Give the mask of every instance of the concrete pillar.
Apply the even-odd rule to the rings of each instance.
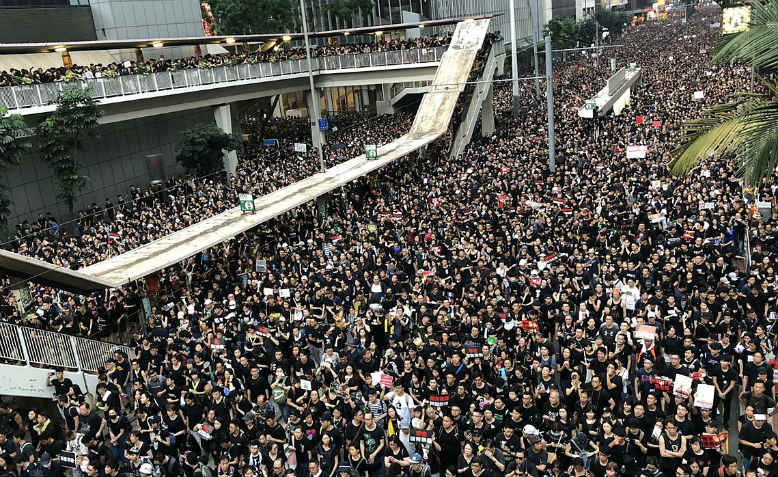
[[[194,56],[198,59],[199,59],[203,56],[202,53],[202,49],[200,45],[199,44],[193,46],[193,50]]]
[[[333,104],[332,92],[332,88],[326,88],[325,91],[325,96],[327,112],[331,115],[334,114],[335,110]]]
[[[219,128],[226,133],[233,134],[233,120],[230,104],[226,104],[215,107],[214,114],[216,123]],[[237,151],[230,151],[225,153],[223,159],[225,171],[231,174],[235,174],[238,166]]]
[[[493,85],[490,85],[481,110],[481,131],[483,137],[488,137],[495,133],[495,121],[493,105]]]
[[[326,142],[325,133],[318,130],[318,120],[321,116],[320,111],[320,101],[317,89],[315,92],[316,96],[314,101],[309,90],[305,92],[309,115],[311,125],[312,140],[314,148],[318,148],[327,143]]]
[[[272,112],[272,116],[278,118],[282,117],[286,117],[284,108],[283,103],[284,103],[282,95],[278,95],[277,97],[278,99],[275,103],[275,107]]]
[[[365,110],[371,109],[370,108],[371,104],[370,103],[370,99],[368,87],[366,85],[362,86],[361,85],[361,89],[362,103]]]
[[[136,48],[135,51],[136,59],[136,63],[140,65],[144,63],[145,61],[143,50],[140,48]]]

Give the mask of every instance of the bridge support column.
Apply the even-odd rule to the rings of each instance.
[[[316,99],[314,99],[309,91],[305,93],[307,105],[308,105],[309,118],[311,123],[311,130],[313,142],[313,146],[316,148],[322,147],[326,142],[326,138],[325,133],[319,130],[318,125],[318,119],[321,117],[320,108],[319,90],[315,90]]]
[[[326,105],[328,116],[331,116],[335,112],[333,104],[332,92],[332,88],[326,88],[325,91],[325,95]]]
[[[490,85],[482,106],[481,115],[481,132],[483,137],[488,137],[494,134],[495,130],[495,121],[493,105],[493,85]]]
[[[365,111],[370,110],[371,108],[370,98],[369,91],[367,86],[361,86],[361,92],[362,106]]]
[[[376,101],[376,115],[393,114],[395,111],[391,103],[391,99],[392,84],[382,84],[376,86],[381,88],[383,101]]]
[[[214,114],[216,123],[219,128],[226,133],[233,134],[233,124],[231,108],[229,104],[217,106],[214,110]],[[235,174],[238,166],[237,152],[235,151],[224,152],[223,162],[225,171],[230,174]]]

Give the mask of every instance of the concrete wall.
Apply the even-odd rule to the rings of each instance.
[[[56,7],[54,8],[0,8],[0,43],[52,42],[63,41],[87,41],[96,39],[92,13],[89,7]]]
[[[184,171],[175,161],[175,149],[182,131],[197,124],[215,122],[212,108],[196,110],[104,125],[99,128],[99,136],[80,153],[81,162],[85,165],[84,174],[91,177],[76,204],[76,210],[86,207],[94,202],[102,204],[106,197],[115,202],[117,194],[126,192],[130,185],[145,185],[157,177],[150,177],[147,155],[161,153],[166,178],[180,174]],[[22,161],[23,166],[8,168],[3,181],[9,189],[11,202],[10,226],[49,210],[60,220],[67,218],[67,205],[56,198],[56,188],[51,167],[40,161],[37,155],[33,154],[27,159]]]

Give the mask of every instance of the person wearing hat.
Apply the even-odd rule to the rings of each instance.
[[[138,469],[138,472],[141,477],[151,477],[154,471],[154,467],[152,463],[150,462],[143,462]]]
[[[540,475],[550,468],[549,455],[545,448],[545,443],[542,437],[538,434],[529,434],[528,440],[531,447],[525,450],[527,459],[529,474],[532,475]]]

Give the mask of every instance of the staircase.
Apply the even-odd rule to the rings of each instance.
[[[134,351],[126,346],[67,335],[59,333],[5,323],[0,323],[0,395],[45,398],[52,398],[53,388],[47,387],[46,382],[48,374],[58,367],[63,368],[65,376],[80,387],[83,392],[94,392],[97,382],[97,372],[116,351],[123,353],[131,360],[135,357]]]
[[[418,81],[416,82],[407,82],[393,84],[391,90],[391,99],[390,103],[393,109],[400,109],[410,103],[420,101],[422,95],[428,91],[429,81]]]
[[[497,70],[498,63],[504,61],[505,49],[504,45],[502,41],[497,41],[492,45],[481,76],[479,77],[464,119],[461,123],[456,133],[450,153],[450,158],[454,159],[462,153],[471,140],[482,107],[485,101],[490,97],[489,93],[492,87],[492,80]]]

